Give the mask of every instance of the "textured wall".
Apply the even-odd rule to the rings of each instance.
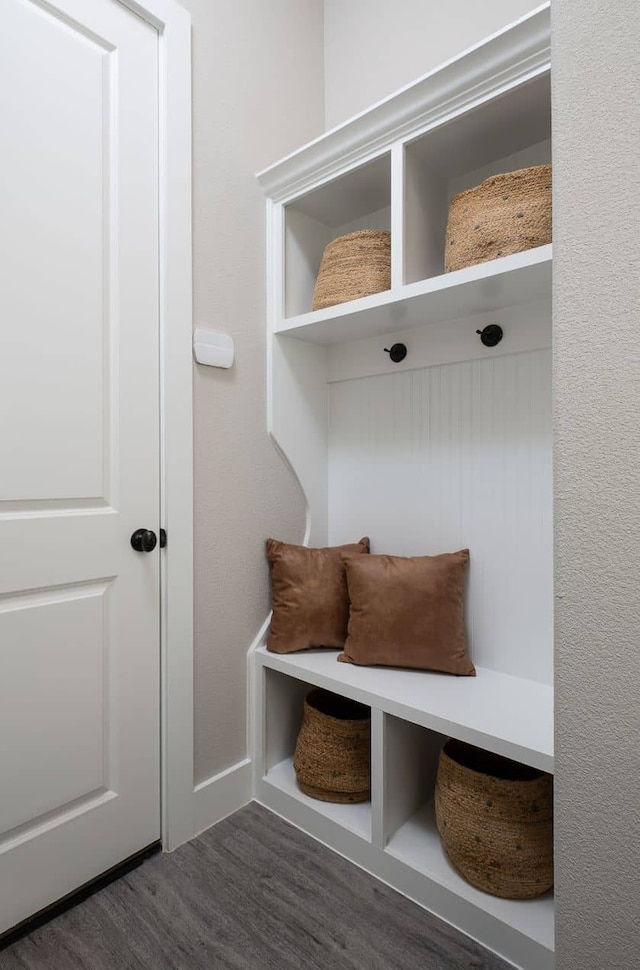
[[[628,970],[639,965],[640,831],[640,543],[640,186],[639,149],[640,105],[640,6],[636,0],[619,0],[613,7],[598,0],[553,0],[553,33],[555,340],[556,595],[557,935],[558,970]]]
[[[450,0],[442,4],[419,0],[325,0],[325,71],[326,127],[331,128],[413,80],[539,6],[539,0]]]
[[[246,756],[246,651],[268,612],[268,580],[264,556],[264,539],[268,534],[299,542],[305,530],[304,502],[294,478],[274,448],[266,433],[264,201],[254,173],[320,133],[323,126],[323,0],[180,0],[193,16],[194,323],[224,330],[235,338],[236,362],[231,371],[196,366],[194,375],[195,475],[195,781],[202,781]]]

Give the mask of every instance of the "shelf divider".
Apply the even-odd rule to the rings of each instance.
[[[392,147],[391,156],[391,289],[396,290],[403,285],[405,276],[405,215],[403,202],[405,189],[404,147],[400,144],[396,144]]]
[[[371,836],[372,844],[383,850],[386,844],[385,821],[385,764],[384,713],[376,708],[371,708],[371,801],[372,809]]]

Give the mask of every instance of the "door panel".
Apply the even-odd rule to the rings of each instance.
[[[105,722],[106,711],[102,672],[108,662],[105,623],[107,583],[90,583],[4,598],[0,603],[0,634],[6,674],[0,683],[0,761],[7,767],[2,781],[4,792],[0,805],[0,829],[6,837],[14,827],[29,823],[48,812],[55,811],[83,796],[105,787]]]
[[[158,33],[114,0],[3,0],[3,29],[0,33],[0,124],[6,140],[0,183],[0,602],[0,933],[159,838],[159,552],[135,553],[128,539],[138,526],[159,530],[158,116]]]
[[[103,343],[111,341],[109,248],[111,243],[110,200],[113,51],[29,1],[11,0],[12,29],[3,31],[2,70],[11,84],[12,96],[3,96],[3,130],[11,133],[3,160],[2,218],[12,230],[2,232],[3,322],[11,331],[10,352],[0,356],[0,380],[20,420],[2,422],[0,429],[0,453],[11,456],[0,479],[0,502],[103,497],[105,490],[106,441],[103,414],[109,374],[104,367]]]

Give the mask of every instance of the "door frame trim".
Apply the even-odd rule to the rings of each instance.
[[[161,461],[160,476],[160,525],[167,530],[167,554],[161,554],[161,685],[160,702],[161,732],[161,833],[164,850],[171,850],[194,836],[193,617],[193,537],[192,280],[191,17],[175,0],[118,0],[123,5],[156,28],[159,38],[159,112],[160,392]]]

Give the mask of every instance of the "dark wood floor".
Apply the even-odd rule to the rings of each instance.
[[[253,802],[172,854],[158,855],[68,912],[0,952],[0,970],[209,970],[457,970],[505,970],[508,965],[392,890]]]

